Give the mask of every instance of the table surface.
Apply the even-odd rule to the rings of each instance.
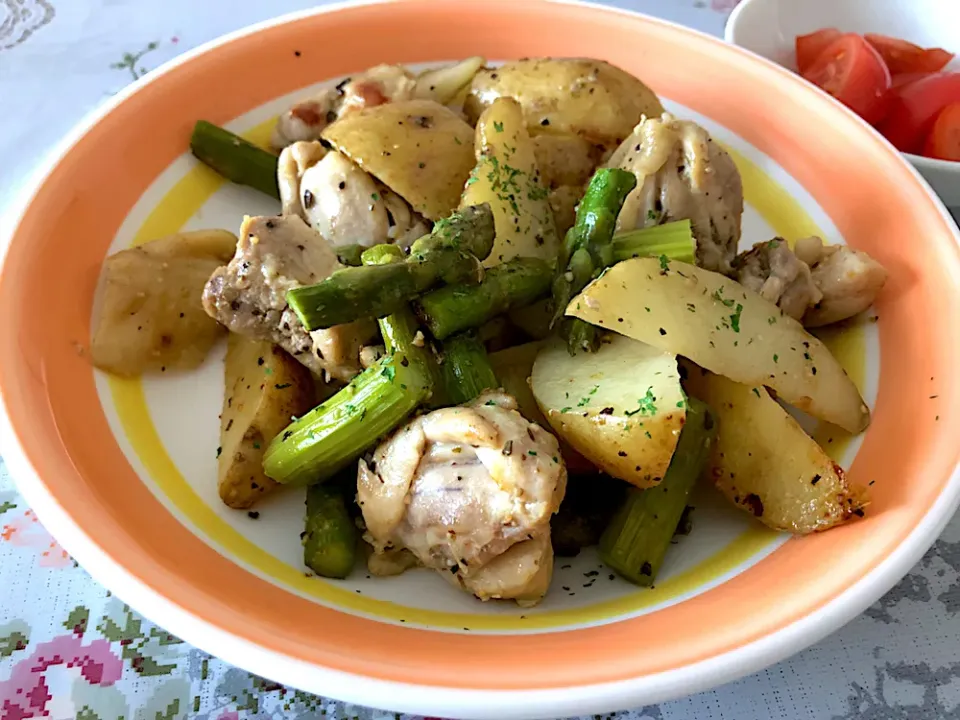
[[[0,720],[43,717],[85,720],[203,718],[231,720],[242,718],[393,718],[399,715],[347,705],[285,688],[252,675],[195,649],[139,616],[86,574],[58,545],[17,492],[0,459]],[[955,519],[920,563],[883,599],[835,635],[765,671],[709,692],[617,715],[623,719],[767,720],[773,718],[920,720],[960,716],[960,520]],[[165,0],[160,4],[123,0],[0,0],[0,97],[5,101],[0,123],[0,223],[4,203],[70,127],[118,90],[177,54],[220,35],[277,14],[315,5],[309,0],[235,0],[231,3],[189,0]],[[735,0],[620,0],[611,4],[652,14],[718,35]]]

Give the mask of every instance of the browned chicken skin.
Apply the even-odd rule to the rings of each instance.
[[[358,497],[370,539],[377,553],[406,547],[424,566],[438,570],[461,587],[483,599],[500,598],[535,604],[546,590],[552,570],[552,550],[549,539],[551,517],[558,509],[566,488],[566,471],[554,436],[524,419],[517,411],[515,399],[502,393],[487,392],[465,406],[440,409],[411,421],[378,447],[371,462],[359,462]]]
[[[699,266],[728,275],[732,273],[732,264],[741,234],[741,218],[743,211],[743,193],[740,175],[731,157],[716,144],[705,130],[691,121],[677,120],[665,113],[661,118],[644,119],[606,162],[606,167],[617,167],[633,172],[637,178],[637,187],[628,195],[617,221],[617,231],[624,231],[686,219],[690,220],[697,245],[696,258]]]
[[[203,291],[203,305],[208,314],[236,333],[273,342],[284,349],[317,375],[347,381],[360,371],[359,348],[371,336],[371,323],[360,322],[308,333],[285,301],[286,292],[293,288],[318,282],[340,267],[333,248],[297,216],[277,217],[247,217],[241,228],[235,256],[229,264],[215,270]]]
[[[814,236],[798,240],[793,249],[781,238],[757,244],[750,250],[739,255],[735,262],[737,278],[740,283],[778,305],[784,312],[810,328],[835,323],[852,317],[867,309],[874,301],[885,283],[887,271],[867,254],[842,245],[824,246],[820,238]]]

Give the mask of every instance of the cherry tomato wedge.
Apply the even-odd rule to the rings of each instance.
[[[934,73],[918,72],[912,72],[910,73],[903,73],[892,76],[891,90],[895,91],[905,86],[924,78],[928,77]]]
[[[917,153],[922,150],[923,144],[941,110],[952,103],[960,102],[960,73],[937,73],[908,84],[891,93],[887,118],[879,127],[880,132],[900,150],[906,152]]]
[[[939,48],[926,49],[904,40],[878,34],[866,33],[863,38],[877,50],[887,65],[891,75],[897,75],[903,73],[925,72],[929,73],[936,72],[944,68],[955,55]]]
[[[829,45],[841,37],[842,33],[837,28],[825,28],[809,34],[796,37],[795,42],[796,57],[798,70],[802,74],[809,68]]]
[[[859,35],[850,33],[843,35],[828,46],[802,76],[820,87],[861,116],[865,121],[875,124],[883,119],[886,111],[887,92],[891,84],[890,73],[876,50]]]
[[[960,161],[960,101],[947,106],[940,112],[924,145],[923,154],[928,157],[956,161]]]

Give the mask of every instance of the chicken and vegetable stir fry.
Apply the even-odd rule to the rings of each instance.
[[[548,593],[555,558],[595,544],[603,561],[631,583],[652,585],[674,535],[689,526],[688,501],[698,481],[713,484],[737,506],[772,528],[797,533],[822,531],[862,514],[867,498],[801,427],[784,403],[855,434],[869,425],[869,410],[836,359],[808,329],[841,321],[868,309],[885,283],[886,270],[865,253],[812,238],[766,240],[738,256],[744,203],[742,181],[733,160],[702,126],[665,113],[658,97],[637,78],[601,60],[531,59],[488,68],[480,57],[417,75],[400,66],[380,65],[298,103],[278,118],[269,151],[201,120],[190,139],[193,155],[223,176],[277,198],[279,214],[244,218],[237,236],[221,230],[180,233],[107,258],[102,313],[91,345],[94,364],[125,376],[197,367],[220,336],[228,333],[218,479],[221,499],[232,508],[251,508],[268,493],[307,489],[303,562],[319,576],[346,578],[360,562],[380,577],[424,567],[476,597],[535,605]]]

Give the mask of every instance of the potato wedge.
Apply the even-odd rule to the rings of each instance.
[[[530,387],[529,381],[536,358],[543,346],[543,342],[532,342],[492,353],[488,357],[495,374],[503,390],[516,399],[520,413],[528,420],[546,428],[550,427],[540,409]]]
[[[576,218],[576,207],[584,193],[584,188],[580,186],[562,186],[550,191],[549,202],[559,237],[563,238],[569,229],[574,226]]]
[[[690,359],[711,371],[747,385],[765,385],[774,389],[783,400],[803,411],[856,434],[869,425],[869,411],[853,382],[823,343],[805,331],[800,323],[782,314],[777,306],[722,275],[683,263],[654,258],[636,258],[616,264],[588,286],[568,307],[565,313]]]
[[[437,220],[447,216],[457,206],[463,186],[474,165],[472,128],[448,108],[433,101],[421,99],[389,103],[350,113],[328,126],[323,133],[323,138],[410,203],[413,208],[431,220]]]
[[[584,186],[600,163],[602,150],[579,136],[567,133],[537,133],[532,135],[537,164],[542,176],[543,184],[552,190],[562,186]]]
[[[432,100],[444,105],[453,103],[462,90],[469,87],[473,78],[484,64],[486,60],[480,56],[474,56],[453,64],[424,71],[417,77],[414,92],[414,98]]]
[[[489,203],[494,215],[496,227],[495,245],[483,265],[491,267],[516,257],[535,257],[554,262],[559,249],[559,241],[548,199],[548,193],[541,180],[537,166],[534,146],[524,126],[520,107],[514,100],[502,99],[492,104],[478,120],[475,140],[477,163],[463,192],[460,207]]]
[[[709,404],[720,420],[718,437],[709,466],[709,478],[721,492],[740,508],[754,515],[762,522],[773,529],[801,534],[828,529],[861,513],[866,489],[850,485],[841,469],[763,387],[750,387],[692,366],[685,383],[691,395]]]
[[[218,450],[218,490],[223,503],[232,508],[249,508],[266,494],[271,492],[279,485],[264,475],[262,464],[263,453],[272,439],[290,423],[291,417],[304,414],[314,406],[314,382],[311,373],[284,351],[268,342],[254,340],[232,333],[229,337],[224,369],[225,391],[220,428],[220,446]]]
[[[515,98],[522,106],[527,127],[540,129],[548,127],[554,132],[565,132],[577,135],[592,143],[615,146],[629,135],[642,116],[658,116],[663,113],[663,107],[655,94],[638,79],[621,69],[602,61],[589,59],[542,58],[519,60],[494,68],[480,70],[473,79],[470,96],[465,104],[465,112],[472,122],[499,97]]]
[[[176,234],[110,255],[104,262],[102,298],[90,349],[92,363],[100,369],[118,375],[130,377],[147,372],[194,368],[202,362],[215,342],[225,332],[223,327],[207,315],[200,303],[203,289],[212,272],[232,257],[237,241],[235,234],[222,230],[204,230]]]
[[[526,419],[537,424],[546,429],[551,428],[539,406],[530,386],[530,380],[534,363],[544,343],[540,342],[531,342],[489,354],[489,359],[503,390],[516,399],[519,411]],[[570,473],[587,474],[599,472],[595,466],[569,445],[563,438],[558,436],[561,453]]]
[[[533,393],[543,413],[558,435],[589,460],[607,473],[641,488],[658,485],[669,465],[686,418],[686,405],[675,356],[621,335],[612,334],[604,340],[597,352],[569,355],[565,342],[555,340],[546,345],[536,359],[530,380]]]

